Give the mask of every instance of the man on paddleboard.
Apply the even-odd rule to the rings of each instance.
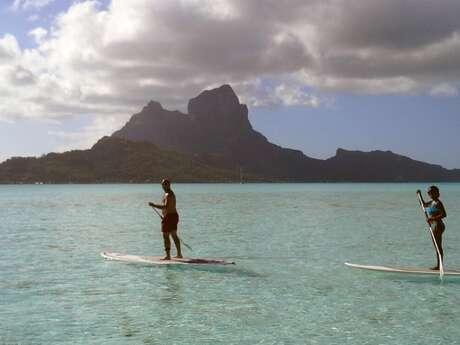
[[[442,219],[446,217],[447,215],[443,204],[439,198],[440,194],[438,187],[434,186],[430,186],[427,191],[427,192],[431,199],[431,201],[425,202],[422,197],[420,190],[417,190],[417,194],[419,194],[427,215],[427,221],[431,228],[442,260],[443,260],[442,235],[445,229],[444,223]],[[436,252],[437,265],[431,268],[433,270],[439,270],[440,264],[439,257]]]
[[[163,260],[171,260],[170,251],[171,245],[170,236],[172,237],[175,245],[177,254],[176,258],[182,258],[181,247],[180,239],[177,234],[177,227],[179,220],[179,216],[176,209],[176,198],[174,193],[171,188],[171,182],[167,179],[162,179],[161,185],[165,193],[163,197],[162,204],[157,204],[150,202],[148,203],[151,207],[160,209],[162,212],[162,228],[161,226],[164,241],[164,245],[166,254]]]

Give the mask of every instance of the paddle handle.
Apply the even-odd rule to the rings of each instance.
[[[443,260],[438,246],[430,223],[428,222],[429,229],[432,240],[435,246],[436,251],[439,259],[439,266],[440,278],[442,279],[444,275]],[[429,216],[425,208],[421,195],[421,193],[417,193],[418,200],[423,212],[424,212],[426,220],[428,221],[429,217]]]
[[[417,194],[418,200],[422,210],[424,212],[426,219],[427,221],[429,217],[429,216],[424,205],[424,203],[422,199],[420,191],[418,189]]]

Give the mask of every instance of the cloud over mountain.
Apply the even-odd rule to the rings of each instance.
[[[169,107],[184,107],[182,101],[203,89],[230,82],[245,102],[252,106],[282,105],[321,106],[324,91],[380,94],[421,92],[434,96],[456,95],[460,74],[460,3],[455,0],[436,2],[429,0],[319,0],[282,2],[273,0],[112,0],[107,8],[97,1],[79,1],[56,17],[51,27],[31,28],[30,33],[36,40],[36,47],[23,49],[13,35],[6,33],[0,36],[0,119],[14,119],[19,117],[50,118],[88,114],[112,119],[123,118],[153,97]],[[43,5],[51,1],[14,1],[17,8]]]

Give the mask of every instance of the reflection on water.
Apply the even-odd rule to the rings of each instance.
[[[171,304],[181,303],[183,301],[182,288],[181,281],[177,275],[181,274],[173,270],[171,270],[167,267],[162,274],[164,278],[160,287],[158,291],[159,291],[158,296],[159,302],[167,307]]]

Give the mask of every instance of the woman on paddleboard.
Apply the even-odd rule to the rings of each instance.
[[[422,197],[420,190],[417,191],[417,193],[420,197],[420,199],[426,211],[427,217],[427,221],[433,233],[435,241],[437,246],[442,260],[443,260],[442,236],[445,229],[445,225],[443,220],[447,215],[443,204],[439,198],[440,194],[438,187],[433,185],[428,188],[427,193],[430,197],[432,201],[425,202]],[[440,264],[439,257],[436,252],[437,266],[430,268],[433,270],[439,270]]]

